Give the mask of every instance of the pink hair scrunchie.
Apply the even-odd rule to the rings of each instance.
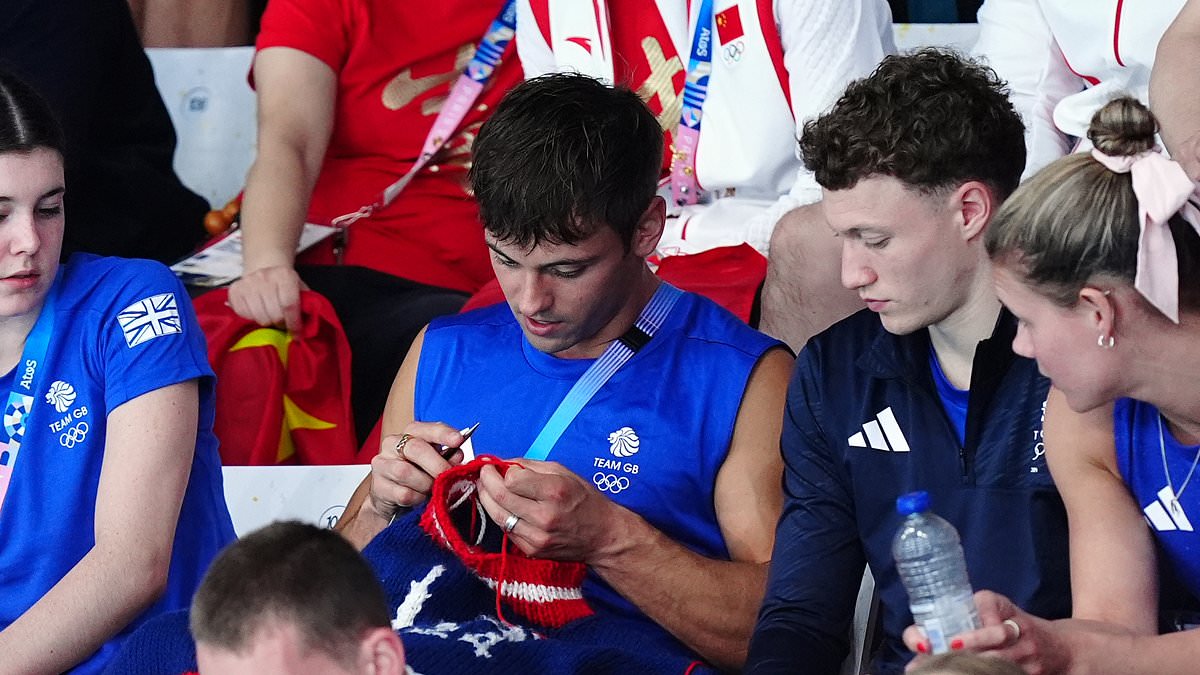
[[[1177,252],[1168,224],[1170,217],[1178,212],[1200,235],[1200,209],[1188,200],[1195,194],[1200,198],[1200,190],[1177,162],[1171,160],[1155,148],[1135,155],[1123,156],[1108,155],[1095,148],[1091,151],[1092,157],[1114,173],[1131,173],[1133,190],[1139,205],[1139,236],[1135,280],[1135,288],[1155,307],[1175,323],[1179,323],[1178,308],[1178,273]]]

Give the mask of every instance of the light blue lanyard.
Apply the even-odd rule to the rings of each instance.
[[[26,430],[31,427],[32,412],[36,403],[35,392],[40,390],[41,376],[45,373],[44,363],[50,340],[55,330],[56,318],[55,305],[62,275],[61,268],[45,298],[34,326],[26,339],[24,350],[13,374],[13,384],[6,403],[0,428],[0,512],[3,506]]]
[[[689,58],[688,70],[684,86],[681,122],[684,126],[699,131],[701,126],[702,110],[707,94],[707,88],[712,69],[712,55],[715,37],[713,27],[713,0],[702,0],[699,10]]]
[[[568,426],[593,396],[634,354],[640,345],[632,347],[623,340],[614,340],[602,354],[584,373],[568,392],[525,454],[528,459],[545,460]],[[649,339],[660,329],[682,292],[663,281],[639,316],[634,326]]]

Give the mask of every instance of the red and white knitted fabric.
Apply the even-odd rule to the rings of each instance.
[[[503,475],[515,464],[489,456],[482,456],[440,474],[434,483],[427,508],[421,518],[421,527],[440,545],[453,553],[491,588],[496,589],[501,602],[525,619],[546,627],[557,628],[594,613],[582,595],[582,584],[587,572],[586,564],[529,557],[517,547],[509,545],[507,533],[502,533],[500,526],[491,521],[479,501],[477,481],[482,467],[491,464]],[[498,541],[500,550],[492,550]]]

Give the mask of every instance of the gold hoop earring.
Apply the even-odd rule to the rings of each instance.
[[[1115,337],[1111,335],[1106,336],[1104,335],[1098,335],[1097,345],[1103,349],[1111,349],[1115,347]]]

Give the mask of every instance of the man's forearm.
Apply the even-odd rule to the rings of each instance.
[[[787,616],[766,624],[761,623],[757,626],[751,642],[750,651],[743,673],[747,675],[792,675],[803,667],[803,672],[812,675],[837,674],[849,650],[847,639],[817,634],[802,623],[789,621]]]
[[[391,519],[379,516],[369,505],[369,496],[370,474],[364,482],[356,489],[334,529],[360,551],[368,545],[378,533],[387,527]]]
[[[648,616],[712,664],[724,669],[739,670],[744,663],[757,612],[765,589],[768,563],[713,560],[697,554],[677,543],[632,512],[626,512],[619,542],[612,553],[592,563],[592,567],[605,581]]]

